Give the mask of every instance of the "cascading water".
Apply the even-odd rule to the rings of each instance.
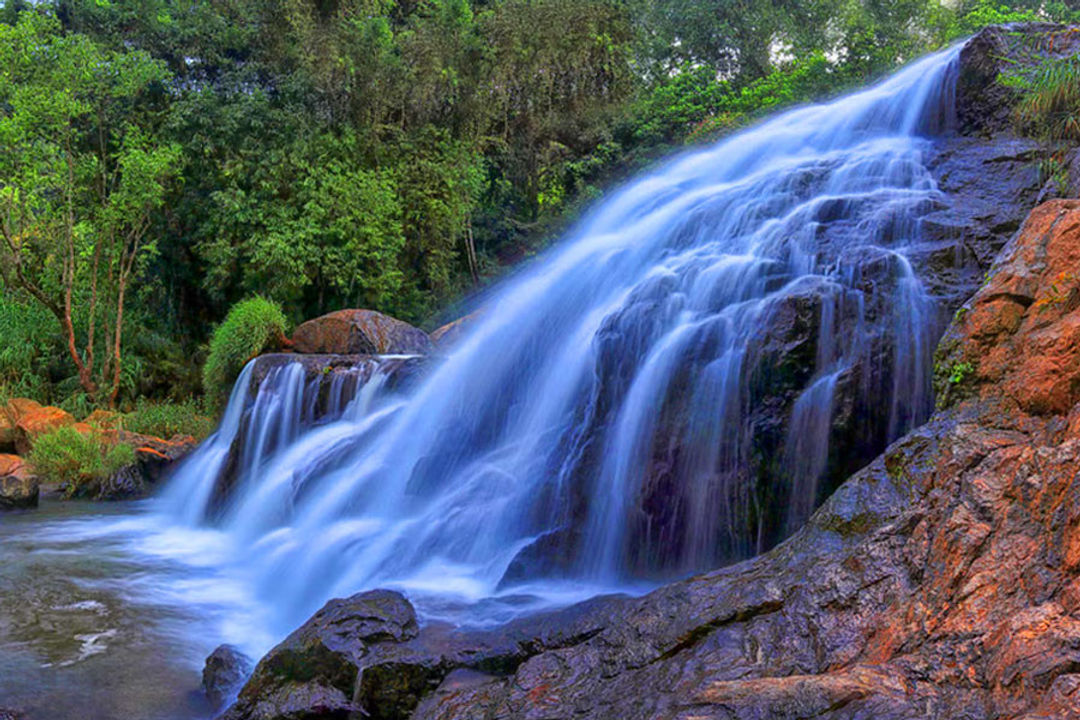
[[[501,288],[469,334],[408,394],[382,392],[374,372],[351,404],[341,399],[327,422],[304,423],[303,371],[287,364],[267,375],[251,399],[251,366],[241,375],[220,430],[180,469],[163,503],[174,522],[211,522],[234,542],[237,566],[279,613],[281,631],[293,626],[328,598],[376,586],[403,587],[417,597],[478,598],[558,587],[552,578],[566,578],[577,593],[701,569],[761,552],[804,522],[835,475],[924,419],[932,408],[930,356],[942,319],[905,250],[919,240],[919,220],[940,197],[923,160],[929,136],[946,129],[952,114],[955,50],[924,59],[876,87],[829,104],[799,109],[686,156],[623,189],[592,212],[556,251]],[[225,493],[221,486],[222,468],[241,435],[238,465]]]

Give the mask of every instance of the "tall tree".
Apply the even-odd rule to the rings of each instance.
[[[0,24],[0,138],[0,236],[0,274],[6,287],[25,292],[50,311],[59,323],[69,355],[85,393],[115,402],[120,388],[125,304],[133,281],[138,278],[157,246],[150,232],[152,215],[160,206],[179,161],[180,147],[160,141],[152,94],[161,92],[168,75],[163,65],[143,53],[105,51],[84,35],[64,35],[56,19],[34,11],[23,11],[14,25]]]

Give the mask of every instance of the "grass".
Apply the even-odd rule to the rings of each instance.
[[[202,404],[192,399],[178,402],[153,402],[140,399],[132,411],[124,414],[119,420],[119,427],[128,431],[167,439],[177,434],[190,435],[200,441],[215,430],[216,423],[211,413],[206,411]]]
[[[266,350],[282,344],[285,338],[287,322],[283,312],[278,304],[259,296],[238,303],[231,308],[224,322],[216,328],[210,343],[210,352],[203,371],[203,383],[206,394],[213,402],[220,403],[227,395],[239,372],[250,359]]]
[[[36,475],[45,482],[64,485],[66,496],[71,497],[82,494],[97,484],[104,482],[123,468],[135,462],[135,451],[128,445],[110,442],[102,433],[81,433],[73,427],[63,427],[36,438],[28,459]]]

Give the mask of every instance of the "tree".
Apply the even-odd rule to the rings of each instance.
[[[28,293],[59,321],[66,348],[85,393],[115,402],[120,387],[125,301],[133,281],[139,277],[157,246],[150,234],[152,215],[161,205],[179,162],[180,148],[158,138],[155,96],[161,97],[169,76],[163,65],[141,52],[105,51],[84,35],[64,35],[57,20],[35,11],[23,11],[14,25],[0,24],[0,124],[0,233],[0,276],[7,288]]]

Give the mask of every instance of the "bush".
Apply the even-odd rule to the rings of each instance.
[[[231,308],[224,322],[216,328],[210,343],[210,352],[203,370],[203,385],[209,399],[213,402],[219,402],[225,397],[243,366],[251,359],[264,351],[281,345],[285,337],[287,322],[279,305],[260,296],[256,296],[238,303]]]
[[[215,429],[215,422],[203,408],[192,399],[181,402],[157,403],[140,400],[133,411],[124,415],[120,423],[124,430],[164,438],[179,434],[190,435],[201,441]]]
[[[73,427],[64,427],[36,438],[28,459],[36,475],[43,481],[64,484],[67,497],[74,496],[95,485],[107,480],[124,467],[135,462],[134,450],[128,445],[111,443],[98,433],[81,433]]]

